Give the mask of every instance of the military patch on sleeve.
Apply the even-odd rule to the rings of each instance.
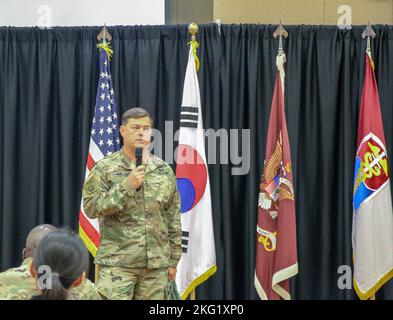
[[[93,182],[89,182],[86,187],[86,191],[88,195],[89,193],[89,195],[95,192],[97,188],[96,189],[96,184]]]

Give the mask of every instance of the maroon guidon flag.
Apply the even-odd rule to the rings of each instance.
[[[260,184],[257,230],[255,285],[258,294],[261,299],[291,299],[289,288],[289,279],[298,273],[296,234],[296,222],[295,205],[290,148],[284,106],[284,73],[285,53],[280,53],[277,57],[277,71],[270,115],[263,172]]]

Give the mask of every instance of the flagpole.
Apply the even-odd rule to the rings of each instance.
[[[97,36],[97,40],[100,41],[102,41],[102,43],[104,46],[107,42],[107,40],[110,41],[112,40],[112,37],[108,31],[106,27],[106,26],[105,22],[104,25],[101,31]],[[97,264],[95,264],[95,270],[94,281],[96,285],[98,283],[100,268],[101,267]]]
[[[363,40],[364,39],[367,38],[367,47],[366,51],[370,58],[372,64],[371,47],[371,38],[375,38],[376,35],[372,28],[370,24],[370,21],[368,21],[368,24],[365,30],[362,35]],[[375,301],[376,299],[376,297],[374,293],[369,299],[370,300]]]
[[[283,49],[283,37],[286,38],[288,37],[288,33],[284,27],[282,23],[282,20],[280,20],[279,24],[276,30],[273,34],[274,38],[279,38],[279,45],[277,57],[276,62],[277,67],[279,71],[282,89],[282,93],[284,94],[284,90],[285,86],[284,84],[285,74],[284,66],[286,59],[285,53]],[[291,298],[289,294],[287,298],[284,298],[284,296],[280,295],[280,300],[291,299]]]
[[[370,21],[368,21],[368,24],[365,30],[362,35],[363,39],[366,38],[367,38],[367,47],[366,51],[370,58],[371,60],[371,38],[373,38],[375,37],[375,33],[372,29],[370,23]],[[374,301],[376,300],[375,294],[368,299]]]
[[[298,272],[296,233],[296,213],[289,139],[286,121],[284,96],[285,64],[285,55],[283,47],[283,38],[289,37],[281,21],[273,35],[279,42],[279,46],[276,61],[277,70],[274,87],[266,143],[266,152],[259,190],[258,206],[257,239],[254,284],[260,300],[281,299],[290,300],[290,278],[294,277]],[[280,193],[279,197],[274,198],[271,186],[275,183],[270,177],[277,176],[286,183],[279,183]],[[283,246],[276,246],[280,234],[287,234],[286,239],[282,238]],[[281,207],[279,202],[284,200],[288,206]],[[275,209],[280,206],[279,210]]]
[[[95,274],[94,281],[96,285],[98,283],[100,268],[101,267],[97,264],[95,264]]]
[[[196,42],[196,36],[195,36],[199,29],[197,24],[195,23],[190,23],[188,29],[188,31],[191,35],[191,40],[189,43],[192,48],[194,42]],[[190,300],[196,300],[196,293],[194,288],[190,293]],[[196,61],[196,69],[198,72],[198,66],[199,62]],[[197,61],[196,53],[195,51],[195,57]]]

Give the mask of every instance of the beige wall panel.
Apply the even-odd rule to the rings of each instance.
[[[281,18],[285,24],[326,24],[333,25],[337,24],[340,14],[337,12],[340,5],[349,5],[352,10],[352,25],[366,24],[369,19],[372,24],[393,24],[393,0],[274,0],[214,0],[214,19],[220,18],[223,23],[253,23],[276,24]]]
[[[324,18],[324,0],[243,0],[214,0],[214,19],[220,18],[223,23],[250,23],[277,24],[281,18],[284,24],[323,24]]]

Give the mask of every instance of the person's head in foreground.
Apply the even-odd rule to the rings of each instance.
[[[33,257],[33,261],[31,265],[31,275],[36,278],[37,286],[41,291],[41,295],[32,298],[34,299],[53,300],[66,300],[69,294],[69,290],[80,285],[83,281],[88,268],[88,251],[78,235],[68,230],[58,230],[47,234],[40,242]]]
[[[25,247],[22,252],[22,259],[24,260],[33,257],[36,250],[40,242],[47,234],[56,230],[58,229],[54,226],[49,224],[42,224],[33,228],[29,233],[26,240],[26,244]]]

